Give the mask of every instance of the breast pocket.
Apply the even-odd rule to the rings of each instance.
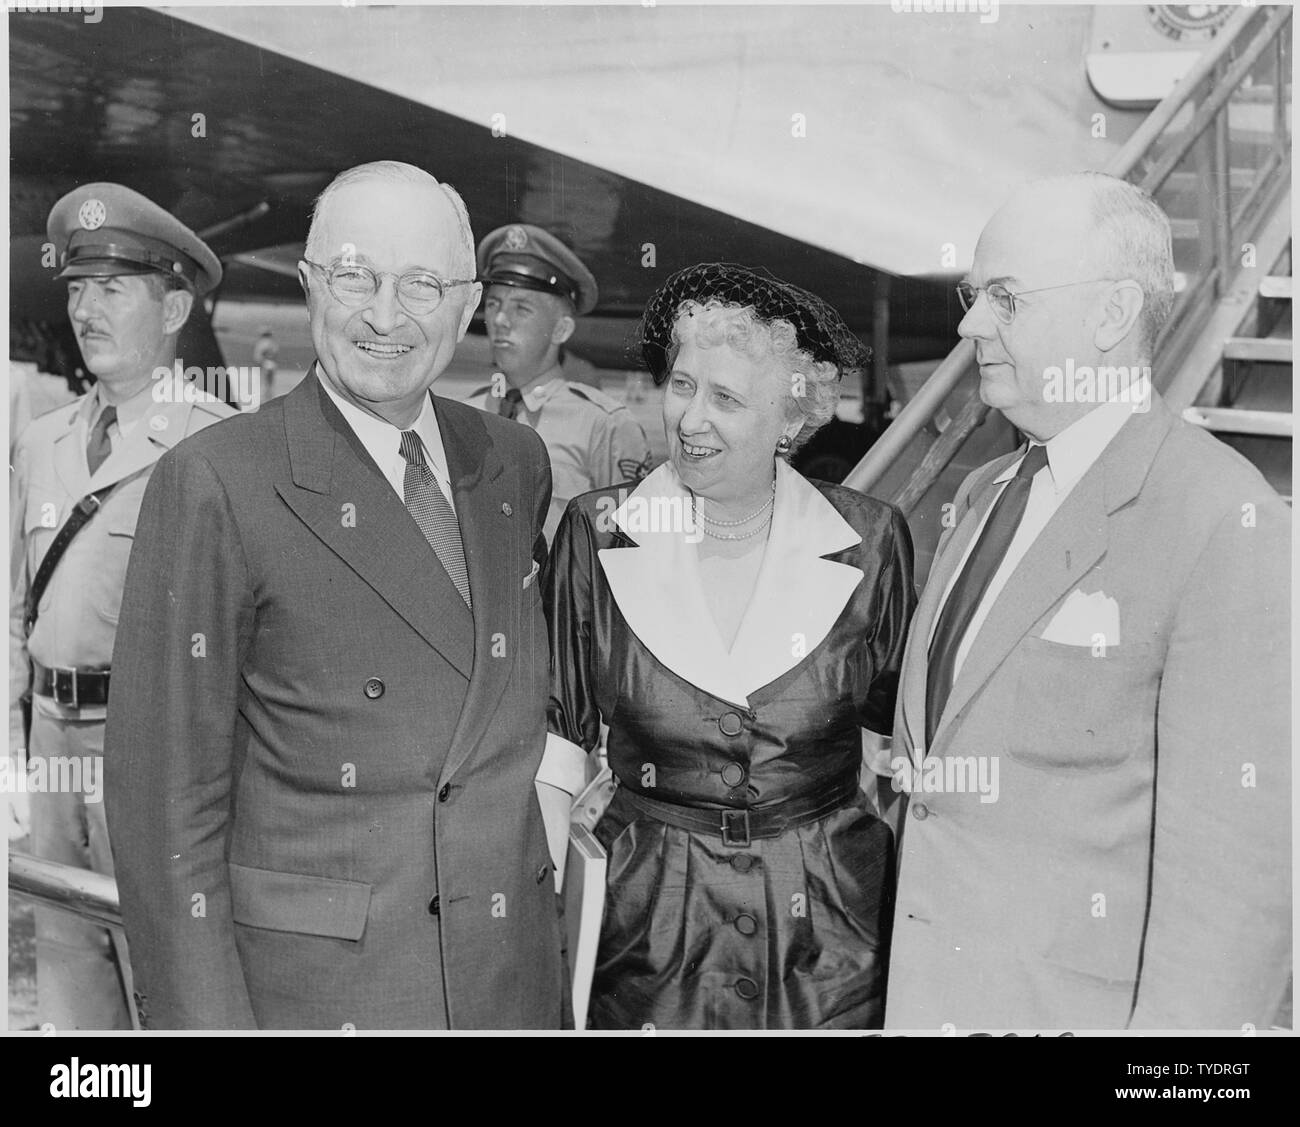
[[[1088,647],[1063,645],[1032,636],[1022,642],[1013,658],[1018,664],[1014,701],[1007,728],[1006,747],[1009,756],[1033,768],[1082,772],[1107,771],[1122,765],[1137,749],[1154,746],[1158,671],[1150,645],[1108,647],[1102,652]]]
[[[85,548],[93,552],[95,557],[88,561],[91,569],[90,589],[95,609],[106,622],[115,626],[118,622],[128,562],[133,546],[138,512],[135,506],[109,508],[91,519],[103,522],[98,528],[88,527],[80,535],[86,538]]]

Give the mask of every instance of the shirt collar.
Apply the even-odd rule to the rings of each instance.
[[[556,365],[522,392],[523,402],[529,411],[536,412],[551,398],[566,387],[561,368]]]
[[[394,425],[367,412],[341,397],[317,368],[316,374],[321,384],[376,463],[382,467],[400,455],[401,435],[403,431]],[[420,414],[410,428],[416,431],[424,446],[428,463],[435,474],[445,479],[448,475],[445,451],[441,438],[431,394],[426,393]]]
[[[1135,406],[1132,402],[1115,401],[1101,404],[1048,440],[1045,445],[1049,472],[1054,488],[1058,493],[1072,487],[1091,467],[1135,410]],[[994,482],[1004,482],[1013,477],[1019,464],[1019,458],[996,476]]]
[[[130,430],[154,404],[152,393],[156,385],[152,380],[129,399],[116,405],[118,432],[124,433]],[[88,427],[92,427],[104,408],[108,405],[103,396],[101,384],[97,382],[92,390],[87,394],[84,419]]]

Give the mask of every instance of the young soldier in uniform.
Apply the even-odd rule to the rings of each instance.
[[[553,473],[553,495],[544,530],[549,544],[570,499],[588,491],[642,478],[650,467],[651,455],[644,431],[624,406],[597,388],[566,381],[560,366],[560,349],[575,331],[575,318],[594,309],[598,293],[595,279],[576,255],[555,236],[537,226],[517,224],[493,230],[477,247],[477,266],[486,290],[484,313],[495,366],[505,378],[475,392],[471,404],[524,423],[537,431],[548,449]]]
[[[118,184],[94,182],[59,199],[48,219],[48,237],[58,250],[69,294],[68,311],[86,367],[98,380],[91,392],[32,421],[17,442],[11,483],[11,745],[23,744],[20,698],[31,688],[31,728],[27,743],[33,852],[45,859],[114,875],[102,799],[104,731],[112,655],[126,568],[145,485],[158,458],[184,438],[234,413],[231,408],[193,387],[178,398],[173,381],[158,382],[154,371],[172,369],[179,334],[196,300],[219,283],[220,261],[192,231],[147,198]],[[36,908],[37,1021],[60,1030],[132,1028],[131,975],[122,936],[68,913]]]

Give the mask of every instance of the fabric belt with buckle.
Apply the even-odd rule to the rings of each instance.
[[[110,673],[109,669],[80,669],[68,667],[49,668],[33,661],[33,680],[32,691],[36,695],[53,699],[56,703],[75,708],[85,706],[105,706],[108,699]]]
[[[847,804],[860,789],[857,772],[807,795],[801,795],[762,809],[741,808],[729,809],[692,807],[653,799],[622,784],[617,791],[633,808],[656,820],[681,828],[720,836],[724,844],[730,846],[748,846],[753,839],[774,838],[790,829],[819,819]]]

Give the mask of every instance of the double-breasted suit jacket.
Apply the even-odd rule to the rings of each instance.
[[[148,1024],[157,1027],[559,1027],[561,1015],[560,944],[551,866],[533,782],[545,743],[546,631],[536,580],[551,483],[544,446],[526,429],[435,396],[473,600],[470,612],[419,528],[313,374],[289,395],[217,428],[162,460],[147,493],[127,582],[114,668],[108,739],[116,768],[106,792],[126,925]]]
[[[957,523],[942,540],[907,643],[895,726],[894,765],[913,786],[903,823],[886,1020],[894,1028],[1229,1028],[1269,1022],[1285,986],[1290,947],[1289,510],[1251,465],[1210,436],[1174,417],[1157,395],[1146,412],[1133,413],[1069,493],[1015,568],[971,644],[928,749],[924,747],[928,642],[942,594],[998,491],[992,482],[1018,455],[997,460],[969,475],[956,498]],[[996,765],[997,788],[971,787],[981,769],[989,782]]]

